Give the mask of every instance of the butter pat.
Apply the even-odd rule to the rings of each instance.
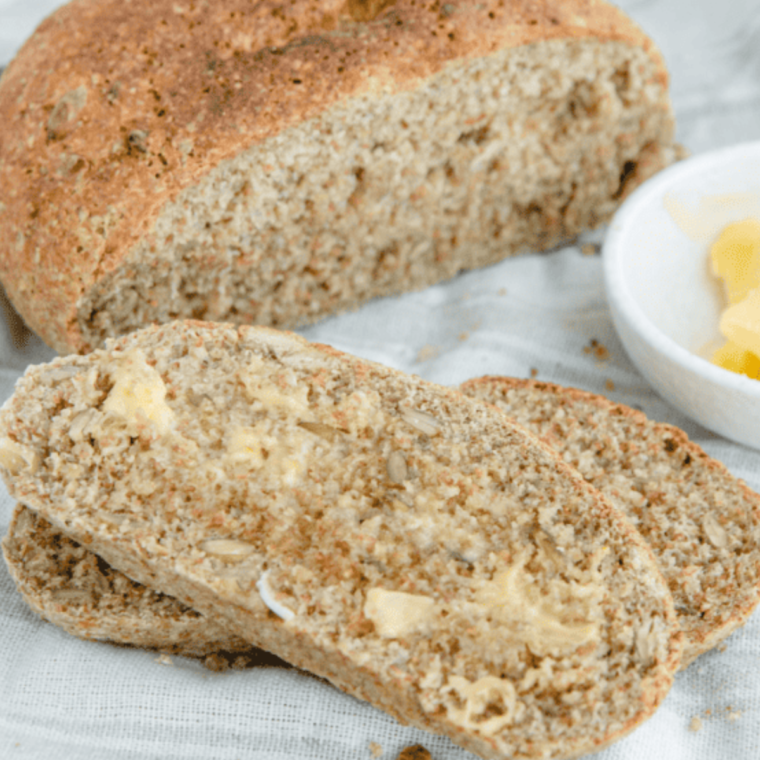
[[[760,287],[760,221],[750,218],[725,227],[711,249],[712,268],[715,275],[723,279],[728,302],[732,305],[740,302],[754,289]]]
[[[729,341],[720,348],[714,352],[711,361],[716,365],[739,374],[743,374],[751,378],[756,379],[760,378],[760,358],[750,351],[747,350],[735,343]]]
[[[364,615],[374,623],[376,632],[383,638],[398,638],[428,628],[434,614],[435,604],[434,600],[423,595],[415,595],[404,592],[390,591],[380,588],[373,588],[368,591],[364,609]]]
[[[727,339],[739,347],[756,355],[760,355],[760,288],[750,292],[745,299],[729,307],[723,314],[720,321],[720,330]]]
[[[173,412],[165,401],[166,388],[158,372],[147,363],[144,353],[139,349],[133,349],[125,354],[119,361],[116,369],[111,372],[112,378],[115,382],[102,407],[102,411],[114,413],[130,421],[138,421],[138,411],[162,433],[168,432],[173,420]]]
[[[751,218],[726,226],[711,248],[710,255],[713,273],[722,279],[729,307],[721,316],[720,331],[729,341],[714,353],[711,361],[718,366],[755,379],[760,378],[760,297],[760,220]]]

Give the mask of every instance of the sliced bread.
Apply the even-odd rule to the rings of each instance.
[[[0,240],[0,277],[14,306],[34,331],[62,354],[101,346],[104,338],[180,316],[285,327],[306,323],[381,295],[419,288],[521,251],[545,249],[607,219],[632,187],[676,158],[666,66],[654,45],[623,12],[602,0],[529,0],[429,3],[412,0],[231,0],[187,5],[168,0],[74,0],[44,21],[4,72],[0,84]]]
[[[453,391],[275,330],[179,321],[139,331],[87,356],[71,356],[29,369],[0,413],[0,468],[13,497],[133,579],[220,620],[235,634],[420,728],[443,734],[483,758],[576,757],[625,735],[653,712],[666,694],[678,665],[682,637],[667,588],[648,548],[624,516],[545,445],[499,411]]]
[[[2,550],[8,567],[19,591],[29,606],[45,619],[72,634],[85,639],[102,640],[154,649],[162,652],[204,658],[210,654],[251,652],[251,644],[229,632],[216,621],[207,618],[173,598],[134,582],[74,541],[55,529],[46,520],[20,505],[15,511],[7,535],[2,542]]]
[[[747,572],[758,561],[757,534],[758,496],[673,426],[653,422],[640,412],[592,393],[547,382],[493,376],[467,382],[460,389],[468,395],[494,404],[554,448],[643,530],[676,599],[676,611],[685,635],[682,668],[724,639],[747,619],[757,603],[760,571]],[[67,538],[37,517],[23,522],[14,518],[6,541],[35,545],[34,558],[46,554],[45,573],[53,582],[41,581],[37,564],[22,564],[20,554],[6,552],[6,560],[27,603],[49,621],[78,636],[180,651],[186,641],[188,655],[198,648],[205,652],[228,648],[220,634],[196,613],[183,618],[181,643],[170,636],[164,645],[149,644],[151,617],[141,612],[149,596],[130,592],[109,612],[119,619],[104,625],[109,616],[95,608],[100,580],[90,589],[88,575],[79,576],[75,589],[90,596],[91,614],[80,616],[77,605],[61,604],[61,589],[69,589],[68,561],[61,561],[55,550]],[[649,526],[653,522],[675,526],[683,534],[677,543]],[[724,545],[720,526],[730,539]],[[123,577],[120,584],[138,585]],[[109,578],[122,575],[111,568]],[[80,547],[78,557],[90,555]]]
[[[588,392],[540,381],[500,377],[485,377],[463,383],[461,390],[471,397],[494,404],[561,454],[562,458],[625,513],[652,548],[673,595],[678,618],[685,634],[682,668],[722,640],[746,621],[760,599],[760,497],[674,426],[650,421],[642,412]]]

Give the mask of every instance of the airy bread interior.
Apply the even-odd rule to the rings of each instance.
[[[138,332],[99,352],[60,359],[29,371],[0,415],[0,464],[12,495],[134,579],[172,595],[202,612],[221,616],[231,631],[418,726],[440,732],[485,757],[533,757],[539,744],[549,756],[574,756],[623,735],[651,713],[667,691],[680,655],[680,636],[669,594],[647,548],[626,520],[548,448],[496,410],[438,386],[271,330],[176,323]]]
[[[78,307],[78,325],[90,346],[151,323],[186,317],[291,327],[355,306],[376,296],[420,288],[521,251],[546,249],[608,219],[628,187],[673,160],[673,123],[664,83],[649,55],[640,46],[589,39],[542,41],[455,63],[411,89],[395,93],[378,76],[376,90],[348,98],[221,163],[162,209],[153,227],[117,266],[84,291]],[[103,235],[111,225],[107,213],[102,220]]]

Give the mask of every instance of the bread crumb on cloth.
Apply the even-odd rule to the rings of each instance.
[[[423,363],[435,358],[439,355],[440,349],[436,346],[425,344],[419,351],[416,358],[416,363]]]
[[[398,756],[397,760],[432,760],[431,753],[422,745],[417,745],[409,746],[403,749]]]
[[[726,717],[729,722],[734,722],[738,720],[742,715],[742,710],[734,710],[730,705],[726,709]]]
[[[609,358],[609,350],[597,340],[592,338],[587,345],[583,347],[583,352],[587,354],[593,354],[598,360],[605,360]]]

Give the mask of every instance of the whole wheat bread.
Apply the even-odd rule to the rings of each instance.
[[[676,611],[686,639],[680,667],[712,648],[743,623],[757,605],[760,581],[752,563],[758,563],[758,496],[675,427],[650,421],[643,413],[595,394],[546,382],[491,376],[467,382],[461,388],[468,395],[494,404],[561,453],[564,459],[631,518],[652,548],[676,600]],[[26,545],[34,545],[33,560],[46,555],[46,575],[52,577],[52,595],[41,592],[40,570],[17,554],[5,556],[25,600],[37,613],[75,635],[151,647],[150,619],[142,614],[142,605],[132,605],[132,592],[124,594],[123,603],[113,610],[105,610],[90,597],[87,615],[76,605],[60,603],[62,590],[83,594],[90,588],[86,575],[73,586],[65,565],[60,567],[54,550],[64,537],[51,526],[21,531],[13,520],[7,541],[18,540],[20,533]],[[208,652],[226,648],[215,627],[207,626],[203,617],[195,614],[182,621],[183,641],[168,640],[164,647],[183,652],[183,642],[188,642],[187,655],[199,648]],[[138,590],[133,595],[142,602],[146,597]],[[133,584],[122,576],[119,584]],[[97,594],[100,581],[91,589]],[[143,635],[142,623],[150,627]]]
[[[0,413],[0,461],[11,495],[131,578],[225,622],[226,629],[420,728],[440,733],[485,758],[575,757],[618,739],[651,714],[666,694],[679,660],[682,638],[668,592],[650,551],[628,521],[549,448],[497,410],[449,390],[274,330],[185,322],[139,331],[87,356],[69,356],[28,371]]]
[[[32,511],[20,506],[14,512],[7,536],[3,539],[2,546],[7,565],[19,591],[31,608],[48,621],[81,638],[134,645],[169,653],[204,658],[210,654],[251,652],[251,644],[230,633],[219,623],[202,615],[171,597],[136,583],[109,566],[101,559],[57,530]]]
[[[686,636],[681,668],[743,625],[760,600],[760,497],[674,426],[651,421],[641,412],[592,393],[541,381],[499,377],[486,377],[465,382],[460,389],[473,398],[492,403],[546,442],[628,516],[651,547],[673,595],[677,616]]]
[[[666,68],[653,43],[617,8],[600,0],[530,0],[436,3],[407,0],[307,0],[179,4],[173,0],[74,0],[41,24],[0,79],[0,277],[13,304],[32,329],[62,354],[101,346],[103,339],[155,322],[187,317],[289,327],[352,307],[376,296],[419,288],[523,250],[542,250],[608,219],[628,190],[676,158]]]

